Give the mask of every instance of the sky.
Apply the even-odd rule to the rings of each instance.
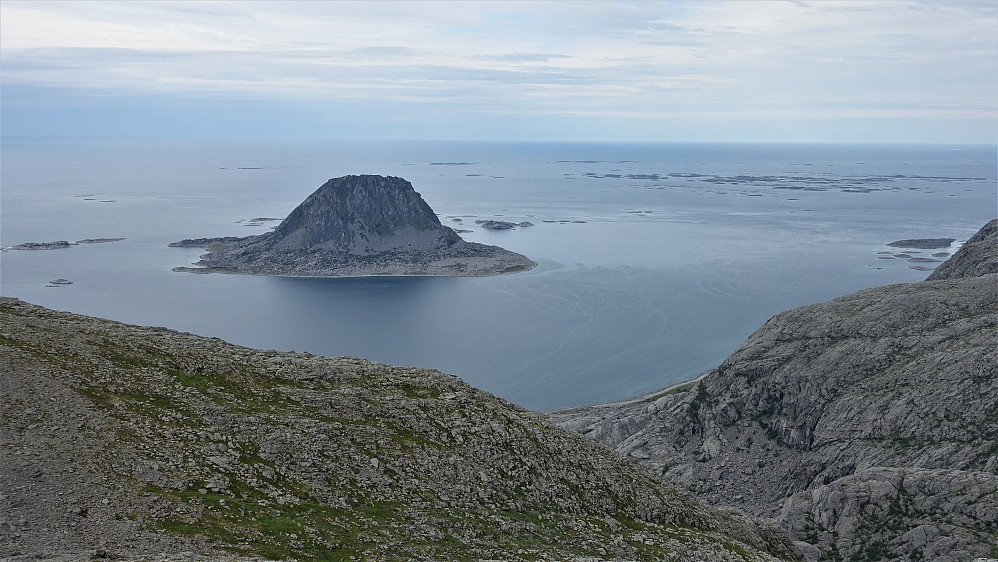
[[[155,1],[63,2],[4,0],[0,3],[0,135],[4,139],[175,139],[186,140],[451,139],[474,140],[995,143],[998,139],[998,4],[992,1],[851,1],[473,2],[259,2]]]

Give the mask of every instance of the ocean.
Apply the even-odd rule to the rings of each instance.
[[[280,143],[54,142],[4,140],[0,173],[0,245],[116,237],[124,240],[58,249],[0,252],[0,294],[57,309],[142,325],[163,326],[258,348],[357,356],[380,362],[440,369],[522,406],[543,411],[630,398],[685,380],[716,366],[770,316],[790,307],[826,300],[866,287],[921,280],[943,258],[998,213],[995,146],[555,143],[535,142],[378,142]],[[262,234],[284,216],[329,178],[360,173],[395,175],[409,180],[446,225],[467,231],[462,237],[523,253],[540,265],[530,272],[487,278],[387,278],[311,279],[177,273],[170,269],[197,261],[201,249],[167,248],[168,243],[186,238]],[[956,238],[949,249],[903,251],[886,243],[906,238]],[[506,231],[483,231],[474,220],[531,221],[535,226]],[[73,284],[52,286],[50,281],[62,278]]]

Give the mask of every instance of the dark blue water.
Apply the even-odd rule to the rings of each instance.
[[[139,324],[165,326],[255,347],[363,357],[395,364],[437,368],[522,405],[543,410],[626,398],[684,380],[716,365],[769,316],[788,307],[824,300],[861,288],[924,279],[926,273],[885,245],[900,238],[951,237],[964,240],[996,214],[995,147],[943,146],[597,144],[391,142],[314,145],[44,144],[3,144],[0,245],[119,236],[127,240],[48,251],[0,252],[0,292],[45,306]],[[170,268],[196,261],[200,250],[167,248],[166,243],[189,237],[258,234],[277,223],[247,226],[254,217],[283,217],[328,178],[353,173],[395,174],[410,180],[446,225],[474,230],[463,237],[524,253],[541,264],[531,272],[491,278],[297,279],[173,273]],[[501,232],[479,230],[473,220],[491,218],[536,223],[534,227]],[[72,286],[46,287],[55,278],[70,278]]]

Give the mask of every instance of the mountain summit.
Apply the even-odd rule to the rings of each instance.
[[[530,270],[536,264],[523,256],[495,246],[466,242],[452,229],[441,224],[434,212],[409,182],[401,178],[372,175],[351,175],[329,180],[304,200],[272,233],[238,239],[228,238],[185,240],[170,245],[206,247],[209,251],[198,263],[201,268],[176,268],[182,271],[243,273],[284,276],[327,277],[382,275],[482,276]]]
[[[442,225],[430,207],[414,189],[411,183],[401,178],[372,175],[359,175],[330,179],[308,197],[278,226],[273,235],[277,247],[289,249],[331,249],[361,255],[389,250],[434,248],[439,249],[451,247],[461,242],[461,238],[450,228]]]

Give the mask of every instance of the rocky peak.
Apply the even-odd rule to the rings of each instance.
[[[270,233],[242,238],[225,237],[187,239],[169,245],[177,247],[202,247],[208,250],[194,268],[182,267],[173,270],[200,273],[212,272],[304,277],[408,276],[481,276],[505,274],[529,270],[537,264],[522,255],[494,246],[464,241],[455,231],[441,223],[431,208],[405,179],[373,175],[351,175],[328,180],[297,207]]]
[[[345,250],[352,253],[360,253],[390,249],[418,240],[436,246],[447,247],[461,240],[451,228],[442,225],[430,207],[414,189],[410,182],[398,177],[373,175],[350,175],[329,180],[304,200],[273,232],[274,243],[284,248],[307,249],[319,248]]]
[[[928,281],[978,276],[990,273],[998,273],[998,218],[989,222],[973,236],[951,257],[927,277]]]

